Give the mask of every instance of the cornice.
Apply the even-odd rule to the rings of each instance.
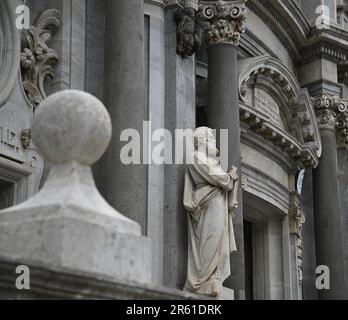
[[[318,166],[319,162],[318,158],[312,148],[307,145],[304,145],[284,130],[276,126],[268,120],[266,116],[263,115],[258,111],[244,103],[240,102],[240,107],[241,121],[247,124],[251,130],[262,136],[267,140],[272,142],[275,145],[279,147],[282,151],[286,152],[293,162],[297,164],[298,168],[309,167],[315,168]]]

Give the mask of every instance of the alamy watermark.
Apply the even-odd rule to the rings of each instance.
[[[318,16],[316,19],[315,24],[316,28],[320,30],[325,29],[329,29],[332,24],[333,26],[336,22],[335,20],[331,18],[331,12],[330,8],[326,5],[319,5],[316,9],[316,13]]]
[[[30,10],[28,6],[24,5],[20,5],[16,7],[16,14],[17,16],[15,24],[16,24],[16,28],[19,30],[28,29],[26,30],[30,29]]]
[[[21,266],[16,267],[15,273],[19,275],[16,279],[15,284],[17,290],[30,290],[30,270],[28,266],[24,265],[19,265]]]
[[[328,266],[324,265],[321,265],[317,267],[315,272],[317,276],[315,284],[317,290],[329,290],[330,288],[330,270]]]
[[[142,164],[149,165],[153,164],[157,165],[170,164],[192,164],[197,163],[197,159],[193,158],[196,151],[207,156],[199,159],[198,164],[206,164],[204,160],[211,156],[209,146],[213,148],[216,144],[216,138],[218,133],[218,140],[219,152],[216,148],[215,156],[224,170],[228,170],[228,152],[229,148],[228,137],[229,129],[212,130],[214,136],[210,136],[208,132],[202,132],[198,137],[195,129],[176,129],[173,133],[167,129],[161,128],[153,130],[151,121],[144,121],[142,132],[129,128],[122,131],[120,137],[120,141],[125,143],[120,152],[120,159],[123,165],[138,165]]]

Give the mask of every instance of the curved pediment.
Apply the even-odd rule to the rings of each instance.
[[[304,165],[315,167],[318,165],[318,158],[321,154],[321,141],[315,113],[308,91],[300,86],[296,78],[290,70],[278,60],[269,56],[263,56],[240,60],[238,73],[239,81],[239,94],[241,102],[241,118],[246,122],[257,132],[279,145],[290,154],[292,158],[298,158]]]

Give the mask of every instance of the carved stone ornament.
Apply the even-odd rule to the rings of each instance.
[[[291,234],[295,234],[299,237],[301,237],[301,231],[303,226],[305,222],[305,217],[301,209],[300,208],[300,197],[298,193],[297,192],[293,192],[290,196],[289,220],[290,228],[290,232]]]
[[[335,130],[336,120],[337,115],[334,100],[335,102],[336,98],[328,95],[326,94],[321,94],[320,96],[315,99],[315,109],[318,120],[319,126],[321,128],[326,128],[330,129]]]
[[[200,1],[199,18],[202,26],[205,32],[205,38],[208,44],[225,43],[232,44],[238,46],[240,41],[241,34],[245,32],[247,11],[246,13],[245,0],[233,1]]]
[[[29,148],[30,150],[31,140],[32,138],[31,129],[25,129],[27,130],[23,130],[21,136],[21,140],[23,148],[28,150]]]
[[[50,9],[41,13],[33,25],[29,30],[24,31],[25,44],[22,51],[20,60],[21,64],[23,82],[23,86],[29,101],[34,108],[35,109],[46,97],[44,85],[45,79],[48,77],[53,77],[54,72],[54,68],[58,61],[58,55],[54,50],[48,47],[47,42],[51,39],[54,28],[60,26],[60,14],[58,10],[54,9]]]
[[[337,119],[336,125],[337,129],[337,145],[338,149],[348,149],[348,112],[343,112],[345,113],[339,113]]]
[[[188,58],[198,51],[201,46],[203,39],[203,31],[201,27],[197,21],[197,13],[199,6],[198,0],[187,0],[182,2],[182,6],[178,7],[174,14],[174,18],[177,23],[177,54],[184,58]]]
[[[301,283],[303,279],[303,266],[302,259],[303,261],[302,252],[302,237],[301,233],[303,226],[305,222],[305,217],[303,212],[300,207],[300,195],[296,192],[292,192],[290,195],[289,221],[290,234],[294,234],[297,237],[296,242],[296,262],[298,277],[299,282]]]
[[[326,94],[322,94],[321,96],[316,99],[315,105],[318,118],[320,125],[331,129],[336,130],[337,136],[337,146],[339,149],[348,147],[348,101],[334,96],[330,96]]]

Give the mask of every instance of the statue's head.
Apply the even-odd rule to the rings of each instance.
[[[193,137],[194,139],[194,146],[196,151],[200,151],[205,153],[209,156],[216,156],[218,151],[216,147],[216,140],[212,129],[207,127],[200,127],[195,130]]]

